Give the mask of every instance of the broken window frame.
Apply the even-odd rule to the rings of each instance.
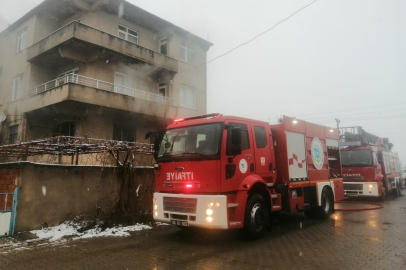
[[[164,97],[168,97],[167,84],[166,82],[160,82],[162,83],[158,83],[158,95],[160,95]],[[164,94],[163,96],[161,90],[164,90]]]
[[[159,53],[166,55],[168,55],[168,38],[166,37],[162,38],[159,41]],[[162,46],[165,46],[166,44],[166,52],[165,54],[162,50]]]

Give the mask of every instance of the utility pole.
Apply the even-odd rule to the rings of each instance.
[[[339,125],[340,121],[338,118],[335,118],[335,120],[337,124],[337,129],[339,129]]]

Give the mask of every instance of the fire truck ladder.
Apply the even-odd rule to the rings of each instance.
[[[361,126],[356,126],[354,127],[345,127],[339,128],[340,132],[340,147],[349,146],[366,146],[370,145],[382,147],[386,149],[390,150],[392,146],[389,142],[388,138],[382,138],[371,133],[364,131]]]

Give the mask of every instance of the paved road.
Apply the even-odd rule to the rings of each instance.
[[[39,246],[38,244],[30,246],[30,250],[0,249],[0,269],[135,269],[165,270],[170,269],[334,269],[380,269],[406,269],[406,196],[398,199],[389,198],[385,203],[385,208],[380,210],[357,212],[337,212],[329,220],[321,221],[308,219],[301,215],[288,215],[274,225],[273,231],[263,239],[253,242],[246,241],[240,238],[238,232],[204,232],[197,234],[184,233],[174,226],[160,226],[152,229],[134,233],[128,238],[101,238],[72,241],[65,244]]]

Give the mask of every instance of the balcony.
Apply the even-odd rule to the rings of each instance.
[[[158,72],[164,71],[172,74],[178,72],[178,62],[177,60],[117,37],[84,24],[77,21],[74,21],[69,24],[61,28],[45,38],[39,41],[27,49],[27,61],[53,68],[65,66],[76,61],[83,62],[90,62],[100,58],[115,58],[119,59],[124,58],[131,62],[148,64],[158,68]]]
[[[69,74],[40,85],[29,90],[23,93],[20,98],[12,103],[13,106],[23,108],[27,111],[33,111],[48,106],[67,101],[72,101],[84,104],[90,104],[107,108],[160,117],[175,117],[177,103],[175,99],[148,92],[126,87],[95,79],[75,74]]]

